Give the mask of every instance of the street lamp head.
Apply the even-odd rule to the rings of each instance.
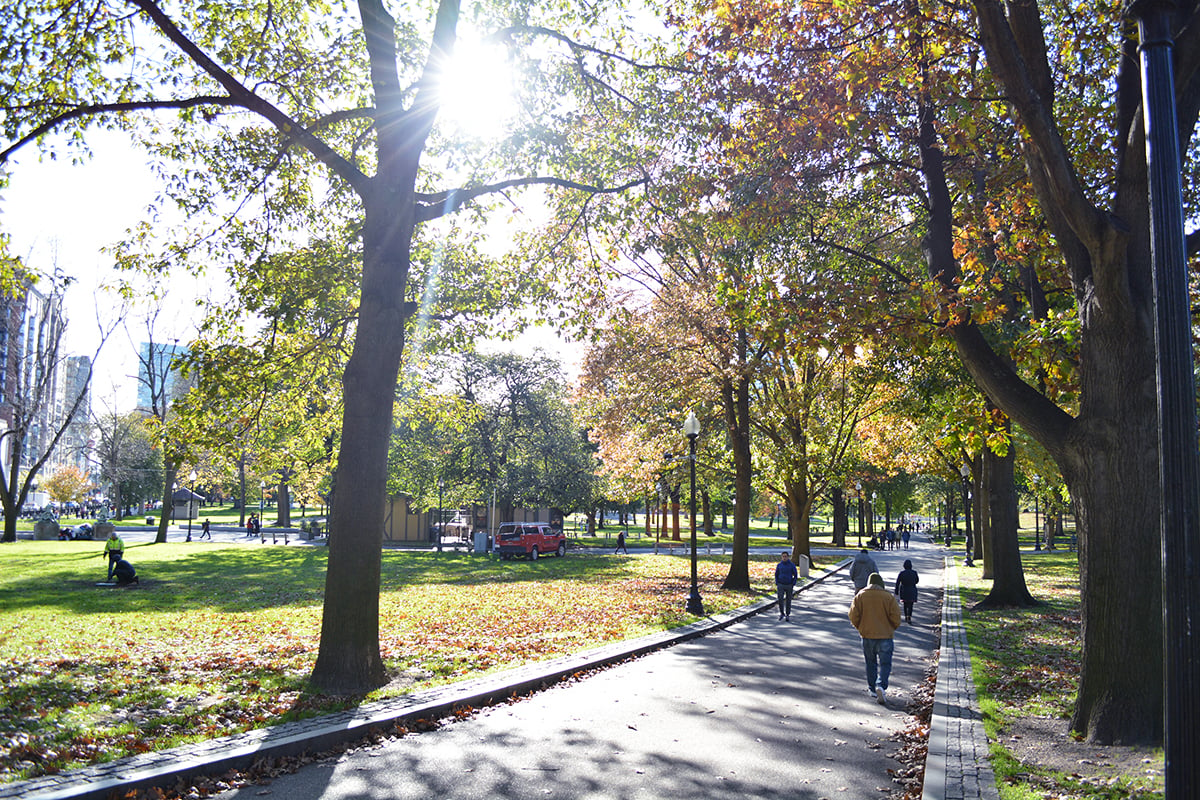
[[[856,491],[861,492],[863,487],[861,481],[856,481],[855,486]]]
[[[961,476],[965,479],[969,477],[970,473],[970,468],[968,464],[965,463],[960,466],[960,472]]]
[[[192,484],[198,479],[198,475],[196,470],[192,470],[189,474],[189,480]]]
[[[689,413],[684,423],[683,429],[684,435],[693,440],[700,434],[701,428],[699,421],[692,410]]]

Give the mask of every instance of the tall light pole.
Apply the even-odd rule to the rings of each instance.
[[[192,469],[189,474],[189,496],[187,501],[188,505],[188,522],[187,541],[192,541],[192,505],[194,493],[194,485],[198,476],[196,470]]]
[[[864,525],[863,492],[862,482],[856,482],[855,486],[857,498],[858,524],[858,547],[862,548],[862,540]]]
[[[1035,552],[1040,552],[1040,512],[1039,503],[1040,499],[1038,491],[1039,479],[1035,477],[1031,480],[1035,502]]]
[[[965,562],[966,566],[973,566],[972,512],[970,502],[970,477],[971,473],[970,466],[965,463],[960,468],[960,473],[962,477],[962,502],[964,511],[965,533],[966,553]]]
[[[682,429],[689,442],[690,481],[691,485],[690,507],[691,523],[691,589],[687,602],[686,610],[690,613],[699,616],[704,614],[701,596],[698,590],[697,567],[696,500],[695,455],[696,441],[700,433],[700,424],[694,413],[690,411]]]
[[[1200,467],[1197,445],[1194,362],[1181,181],[1181,160],[1174,78],[1174,20],[1179,13],[1172,0],[1137,0],[1129,5],[1130,15],[1138,21],[1150,217],[1150,249],[1155,301],[1155,337],[1161,501],[1160,521],[1163,574],[1165,795],[1175,800],[1200,797],[1200,767],[1195,756],[1200,747],[1200,661],[1200,593],[1195,590],[1195,571],[1200,559]]]
[[[435,529],[436,543],[436,549],[438,553],[442,552],[442,525],[443,493],[445,485],[444,480],[439,478],[438,482],[439,496],[437,522]]]

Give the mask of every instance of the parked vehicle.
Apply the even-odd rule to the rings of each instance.
[[[535,560],[542,555],[553,553],[561,557],[566,554],[566,538],[564,532],[555,529],[544,523],[502,523],[497,533],[495,550],[504,560],[519,556]]]

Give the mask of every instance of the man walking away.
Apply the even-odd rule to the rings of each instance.
[[[782,551],[780,562],[776,565],[775,578],[780,620],[790,620],[790,613],[793,594],[795,585],[798,579],[798,572],[796,566],[790,559],[789,551]]]
[[[885,703],[894,647],[893,633],[900,626],[901,616],[899,604],[894,595],[886,591],[883,578],[877,572],[870,574],[867,587],[856,593],[849,610],[849,618],[862,637],[862,645],[866,666],[867,687],[880,705]]]
[[[867,586],[869,576],[879,571],[877,566],[866,548],[862,548],[860,552],[856,554],[850,568],[850,576],[854,584],[856,592],[861,590]]]

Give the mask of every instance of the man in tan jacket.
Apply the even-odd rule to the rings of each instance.
[[[862,644],[866,665],[866,674],[869,690],[880,705],[885,703],[894,647],[893,633],[901,624],[901,613],[899,605],[894,595],[886,590],[882,576],[878,572],[870,574],[867,586],[856,593],[849,610],[849,618],[862,637]]]

